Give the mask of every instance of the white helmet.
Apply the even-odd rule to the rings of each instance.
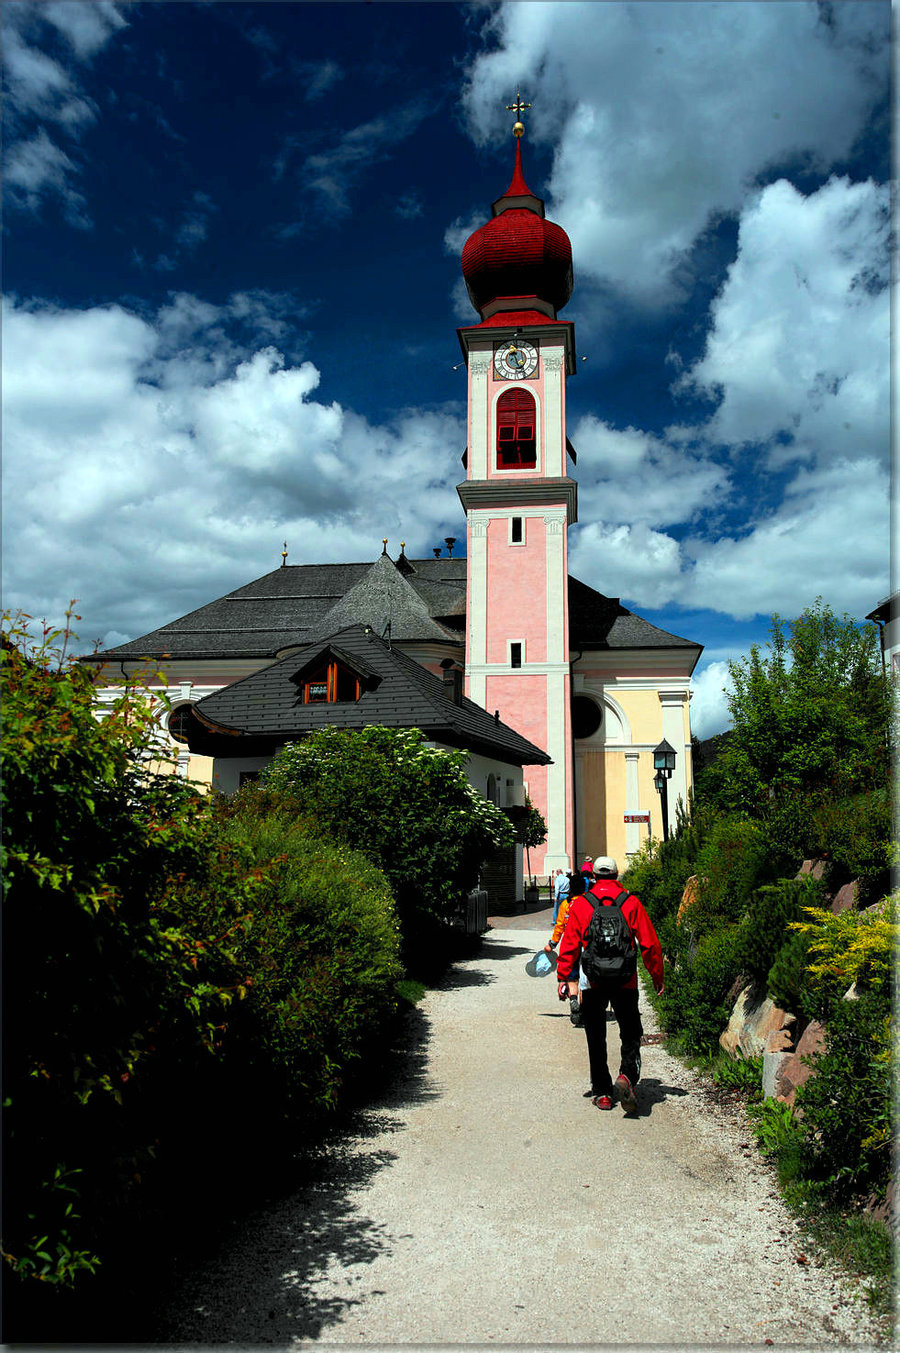
[[[604,876],[617,878],[618,874],[618,868],[617,863],[614,858],[606,856],[596,857],[593,862],[593,871],[595,876]]]

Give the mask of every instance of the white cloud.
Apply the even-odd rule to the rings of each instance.
[[[885,459],[889,442],[889,189],[869,182],[855,184],[836,178],[806,198],[783,179],[767,187],[742,213],[737,257],[712,308],[712,325],[703,356],[675,387],[722,397],[706,430],[708,437],[736,447],[752,443],[772,443],[769,460],[780,461],[799,455],[819,459],[860,455]]]
[[[677,271],[698,237],[720,214],[737,212],[760,172],[791,162],[822,168],[849,152],[870,110],[887,86],[888,7],[866,3],[820,6],[812,2],[652,3],[511,3],[507,0],[485,19],[486,50],[473,62],[464,99],[470,132],[481,143],[502,133],[505,105],[518,83],[534,107],[527,117],[528,134],[555,147],[547,210],[571,236],[579,280],[603,278],[643,302],[669,302],[680,292]]]
[[[836,462],[822,470],[801,471],[793,481],[781,506],[769,515],[754,521],[748,535],[694,543],[691,549],[697,560],[682,598],[686,604],[707,606],[739,618],[768,613],[797,614],[820,595],[837,611],[863,617],[887,591],[889,555],[889,479],[887,468],[871,460]]]
[[[351,411],[315,399],[320,374],[312,362],[289,363],[266,339],[262,294],[242,294],[220,308],[183,294],[150,319],[115,306],[73,311],[9,301],[4,306],[4,390],[5,604],[58,620],[72,595],[83,599],[81,637],[138,635],[279,565],[282,539],[288,538],[291,563],[375,558],[387,534],[394,552],[405,538],[409,555],[426,554],[459,517],[454,485],[466,428],[461,410],[402,412],[387,425],[376,426]],[[257,329],[256,344],[241,356],[237,341],[220,340],[237,319]],[[275,298],[272,322],[277,325],[281,298]]]
[[[570,538],[570,571],[604,594],[632,599],[647,607],[661,607],[680,600],[685,588],[683,573],[685,562],[678,542],[667,534],[653,530],[643,523],[631,525],[603,519],[584,522]]]
[[[413,134],[430,111],[424,100],[415,100],[387,113],[342,132],[332,148],[307,156],[302,169],[305,185],[319,195],[328,210],[339,217],[350,213],[349,195],[358,178],[371,166],[389,157],[395,146]]]
[[[33,137],[13,143],[7,154],[5,168],[5,183],[11,201],[37,212],[44,197],[51,193],[59,198],[70,223],[80,227],[88,226],[84,197],[72,185],[71,179],[78,172],[74,162],[48,135],[42,126]]]
[[[62,32],[70,43],[79,59],[87,59],[100,50],[117,32],[128,26],[127,21],[119,11],[117,5],[107,0],[51,0],[41,6],[41,16]]]
[[[36,214],[47,197],[59,197],[69,223],[82,228],[90,225],[83,198],[74,185],[81,167],[49,137],[45,124],[53,124],[68,136],[73,148],[85,128],[97,119],[98,107],[84,92],[77,67],[95,55],[127,22],[110,0],[87,3],[83,0],[53,0],[42,5],[9,3],[2,8],[5,80],[8,121],[6,129],[6,184],[10,189],[9,202]],[[54,35],[63,35],[71,51],[59,59],[44,48]]]
[[[727,661],[712,661],[705,664],[701,662],[691,681],[691,726],[693,734],[702,740],[721,732],[732,725],[725,690],[731,688]]]
[[[741,619],[774,612],[796,614],[821,595],[837,610],[863,616],[889,588],[889,349],[887,188],[835,178],[807,197],[782,180],[752,197],[740,219],[737,256],[711,309],[711,325],[704,354],[675,387],[719,401],[706,422],[669,427],[661,439],[636,428],[616,429],[590,415],[572,433],[577,450],[596,478],[580,484],[581,531],[572,557],[585,557],[635,605],[658,606],[671,602],[714,609]],[[747,512],[746,520],[726,526],[729,508]]]
[[[729,492],[729,476],[727,470],[712,460],[635,428],[617,429],[590,414],[579,421],[571,435],[578,454],[591,468],[591,477],[580,482],[580,512],[583,519],[641,523],[652,527],[689,522],[715,505],[721,507]]]

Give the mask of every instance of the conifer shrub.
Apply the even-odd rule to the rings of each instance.
[[[795,934],[787,929],[789,924],[800,917],[803,908],[821,903],[823,892],[820,882],[808,874],[798,878],[782,879],[773,884],[764,885],[754,891],[741,924],[740,959],[742,971],[759,981],[766,981],[778,953]]]
[[[660,999],[660,1014],[664,1026],[686,1053],[706,1055],[717,1051],[719,1036],[726,1026],[730,1015],[729,993],[740,972],[740,931],[737,925],[715,930],[700,939],[692,956],[683,947],[674,965],[667,968],[664,993]]]
[[[807,971],[809,944],[807,936],[794,932],[783,940],[766,978],[767,995],[781,1009],[797,1012],[801,1011],[803,1003],[802,999],[807,983]]]

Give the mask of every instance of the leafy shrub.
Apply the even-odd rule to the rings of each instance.
[[[896,1051],[891,1015],[894,992],[898,897],[894,895],[879,912],[861,913],[846,911],[836,915],[824,909],[806,908],[806,919],[791,923],[791,928],[808,947],[806,981],[803,993],[805,1012],[825,1024],[825,1048],[815,1061],[816,1072],[797,1092],[797,1106],[803,1111],[803,1172],[838,1198],[862,1190],[884,1187],[890,1173],[892,1129],[891,1064]]]
[[[779,860],[773,859],[768,837],[761,825],[745,818],[728,816],[715,820],[697,857],[696,868],[698,879],[697,899],[692,905],[687,923],[696,937],[712,933],[718,926],[734,924],[740,920],[755,889],[776,876]]]
[[[819,804],[812,813],[810,837],[812,851],[832,862],[832,884],[853,880],[859,880],[858,905],[877,900],[888,892],[892,852],[891,798],[886,785],[873,790]]]
[[[161,1061],[189,1065],[207,1060],[221,1038],[230,1002],[245,987],[231,946],[256,883],[211,837],[208,803],[181,780],[146,773],[156,731],[154,712],[140,690],[126,692],[98,723],[90,676],[68,662],[58,633],[46,629],[36,646],[29,641],[26,616],[7,622],[4,637],[3,853],[5,999],[16,1018],[4,1041],[4,1130],[6,1171],[3,1259],[14,1273],[48,1284],[69,1284],[97,1267],[97,1244],[106,1218],[128,1206],[155,1151],[156,1123],[134,1112],[135,1090]],[[175,913],[170,902],[187,876],[209,881],[216,899],[201,926]]]
[[[802,1127],[792,1107],[772,1097],[748,1105],[750,1120],[761,1153],[773,1159],[781,1183],[785,1184],[798,1178],[803,1173],[804,1148]]]
[[[743,1092],[754,1099],[762,1096],[762,1057],[747,1058],[742,1055],[732,1059],[728,1054],[715,1058],[711,1069],[713,1082],[719,1086]]]
[[[816,1058],[816,1074],[797,1090],[796,1104],[802,1110],[807,1173],[824,1181],[833,1195],[840,1198],[854,1192],[883,1187],[890,1177],[893,1112],[891,1089],[891,1042],[890,1013],[880,990],[866,990],[855,1000],[835,1000],[828,1009],[824,1051]]]
[[[849,910],[835,914],[827,910],[813,907],[804,908],[807,919],[792,922],[789,929],[806,937],[810,946],[808,971],[811,1013],[824,1019],[834,1000],[842,996],[849,985],[855,983],[878,992],[887,1011],[895,975],[894,961],[900,930],[898,915],[900,908],[900,894],[895,893],[876,911],[861,913]]]
[[[631,859],[622,879],[623,886],[640,898],[659,933],[666,920],[670,917],[674,922],[688,878],[695,872],[696,841],[697,829],[689,826],[683,836],[671,837],[667,843],[653,839],[645,841]]]
[[[476,885],[481,864],[496,848],[511,846],[516,838],[507,816],[470,786],[465,773],[468,754],[430,749],[421,730],[396,730],[373,726],[355,732],[327,728],[281,750],[260,775],[262,789],[289,796],[299,811],[314,816],[323,832],[359,850],[385,871],[395,899],[404,940],[408,940],[426,917],[445,922],[463,905],[466,894]]]

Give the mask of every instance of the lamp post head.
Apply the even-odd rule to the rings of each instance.
[[[669,743],[665,739],[654,749],[654,770],[665,772],[668,779],[675,767],[676,755],[675,749]]]
[[[657,792],[661,794],[666,782],[666,778],[663,771],[659,770],[655,776],[653,782]]]

